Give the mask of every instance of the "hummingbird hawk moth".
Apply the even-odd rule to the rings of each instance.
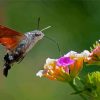
[[[3,73],[3,75],[7,77],[8,73],[8,71],[11,67],[13,63],[18,62],[20,62],[35,44],[44,37],[44,34],[42,32],[44,29],[40,31],[39,30],[35,30],[33,31],[27,32],[24,34],[21,33],[11,29],[4,26],[0,25],[0,44],[4,46],[5,46],[5,47],[7,51],[6,55],[4,57]]]

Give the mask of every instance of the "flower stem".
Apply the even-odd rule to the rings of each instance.
[[[78,93],[83,100],[87,100],[87,98],[82,94],[80,93],[83,91],[79,91],[79,89],[71,82],[69,82],[69,84],[76,92],[77,95]]]

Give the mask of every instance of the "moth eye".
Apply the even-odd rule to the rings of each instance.
[[[42,34],[36,33],[35,32],[35,36],[40,36]]]

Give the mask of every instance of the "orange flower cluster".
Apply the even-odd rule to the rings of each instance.
[[[36,75],[40,77],[44,76],[45,77],[49,78],[49,79],[53,80],[68,81],[66,82],[71,81],[78,76],[79,73],[83,67],[83,63],[85,62],[89,64],[92,64],[96,62],[100,61],[100,44],[99,42],[95,42],[97,43],[95,44],[93,49],[92,49],[90,53],[88,50],[84,50],[84,51],[80,53],[74,52],[76,51],[71,51],[69,52],[65,55],[57,59],[52,59],[48,58],[46,61],[46,64],[44,65],[44,69],[39,71]]]
[[[82,69],[84,60],[88,57],[89,53],[89,52],[85,50],[85,51],[79,54],[77,52],[71,51],[62,57],[61,57],[58,59],[52,59],[48,58],[46,61],[46,64],[44,66],[44,70],[40,70],[36,75],[40,77],[41,77],[43,76],[48,78],[52,80],[67,81],[67,82],[72,81],[76,76],[77,78],[77,76],[81,70]]]

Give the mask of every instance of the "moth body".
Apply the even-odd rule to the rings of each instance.
[[[8,71],[11,67],[11,65],[15,62],[20,62],[25,56],[34,46],[39,40],[43,38],[44,34],[40,31],[36,30],[34,31],[28,32],[24,34],[24,36],[21,40],[16,47],[17,48],[15,48],[12,50],[8,50],[8,51],[4,58],[5,63],[4,64],[3,74],[6,76],[8,75]]]

